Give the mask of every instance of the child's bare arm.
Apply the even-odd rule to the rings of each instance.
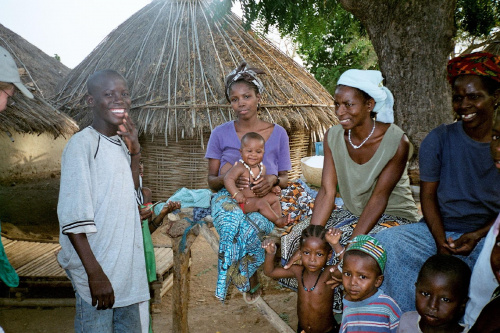
[[[337,256],[339,256],[343,254],[343,252],[344,248],[339,244],[342,233],[343,232],[339,229],[335,228],[330,228],[327,232],[325,236],[325,238],[327,241],[331,246],[335,252]]]
[[[275,267],[274,262],[275,255],[276,251],[276,245],[273,239],[265,239],[261,246],[265,249],[266,253],[264,264],[263,266],[265,275],[274,278],[281,278],[296,277],[294,268],[286,270],[280,267]]]
[[[234,199],[240,190],[236,185],[236,180],[244,173],[246,169],[240,164],[242,163],[237,163],[225,174],[224,179],[224,186]]]

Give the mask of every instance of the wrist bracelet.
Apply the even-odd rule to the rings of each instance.
[[[238,193],[242,192],[240,191],[238,191],[232,195],[233,200],[234,199]]]
[[[334,257],[337,258],[339,258],[345,251],[345,246],[339,253],[335,253]]]
[[[130,151],[128,151],[128,154],[131,156],[135,156],[141,154],[142,150],[142,146],[141,145],[139,152],[135,153],[130,153]]]

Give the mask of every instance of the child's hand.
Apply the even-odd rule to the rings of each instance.
[[[139,209],[141,221],[148,219],[152,216],[151,203],[149,203],[144,205],[143,206],[141,209],[141,205],[137,207],[139,207]]]
[[[334,266],[329,269],[330,273],[330,278],[327,282],[326,280],[326,284],[331,286],[331,289],[333,289],[342,284],[342,275],[337,266]]]
[[[262,244],[262,248],[264,248],[267,254],[275,254],[277,250],[277,248],[274,240],[269,238],[267,239],[265,239]]]
[[[239,204],[246,203],[246,198],[242,192],[238,192],[236,196],[235,195],[235,199]]]
[[[280,196],[281,194],[281,188],[277,185],[273,187],[272,190],[272,191],[275,195]]]
[[[342,232],[340,229],[334,228],[330,228],[327,232],[325,236],[325,238],[329,244],[334,245],[339,244],[340,239],[342,234]]]
[[[181,207],[181,203],[176,201],[170,201],[166,203],[165,204],[162,209],[160,214],[165,214],[165,215],[177,209],[180,209]]]

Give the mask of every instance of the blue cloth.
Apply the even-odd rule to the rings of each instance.
[[[218,276],[215,295],[220,300],[224,301],[226,296],[228,286],[232,283],[242,292],[247,292],[250,288],[249,279],[264,261],[265,253],[261,246],[261,236],[269,233],[274,229],[274,224],[268,220],[259,213],[255,212],[245,215],[236,202],[224,187],[212,198],[212,215],[214,225],[220,237],[219,242],[218,271]]]
[[[463,233],[474,231],[496,218],[500,210],[500,174],[495,167],[490,154],[490,144],[474,141],[464,132],[461,121],[448,125],[442,125],[431,131],[421,144],[419,156],[420,174],[420,180],[428,182],[434,182],[439,181],[437,195],[440,211],[446,231],[453,231]]]
[[[420,222],[386,229],[379,232],[374,236],[385,247],[387,254],[387,261],[384,273],[384,280],[382,286],[383,290],[390,296],[394,298],[403,312],[415,311],[415,283],[417,279],[419,271],[423,264],[430,256],[435,254],[437,250],[434,239],[425,222]],[[484,237],[477,245],[469,256],[456,256],[466,262],[472,270],[475,263],[484,244]],[[451,232],[446,232],[446,237],[459,238],[463,233]]]
[[[181,203],[181,208],[195,207],[199,207],[206,208],[210,207],[210,201],[212,192],[208,189],[201,189],[193,190],[185,188],[181,188],[176,191],[167,201],[177,201]]]

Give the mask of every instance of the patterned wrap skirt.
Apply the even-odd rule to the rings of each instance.
[[[218,274],[215,296],[222,301],[225,300],[228,288],[231,283],[235,285],[237,289],[243,292],[249,291],[250,287],[249,279],[257,270],[260,265],[264,262],[265,252],[261,246],[262,238],[273,230],[274,224],[260,214],[256,212],[249,213],[245,215],[237,203],[231,196],[227,190],[224,188],[213,196],[211,203],[211,212],[214,225],[219,235]]]

